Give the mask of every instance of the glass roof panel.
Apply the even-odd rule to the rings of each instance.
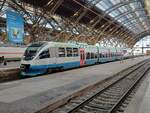
[[[121,2],[121,0],[108,0],[114,5],[115,5]]]
[[[104,11],[108,9],[113,6],[109,1],[110,0],[104,0],[106,1],[102,1],[95,5],[101,9],[101,7],[103,11]]]
[[[138,32],[142,32],[145,28],[146,27],[150,26],[150,24],[148,20],[149,19],[144,17],[146,17],[146,13],[145,13],[144,9],[140,0],[103,0],[99,2],[96,6],[102,10],[107,14],[113,18],[120,23],[120,24],[134,32],[137,32],[137,30],[133,29],[129,26],[131,25],[132,26],[134,25],[136,29],[138,29]],[[112,9],[113,7],[113,11]]]
[[[109,13],[110,16],[115,17],[121,13],[117,10],[115,10],[111,13]]]
[[[121,13],[127,12],[128,10],[126,6],[123,6],[118,8],[119,9]]]
[[[129,6],[133,9],[139,9],[137,8],[141,7],[140,2],[132,2],[134,3],[130,3]]]

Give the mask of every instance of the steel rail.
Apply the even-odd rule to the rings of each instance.
[[[88,103],[92,100],[93,100],[93,98],[97,97],[99,95],[109,88],[122,80],[134,72],[139,69],[147,63],[147,60],[143,62],[136,67],[136,68],[129,72],[124,76],[110,85],[102,89],[102,90],[95,94],[90,97],[75,107],[67,112],[68,113],[74,113],[75,112]],[[107,113],[113,113],[110,111],[113,111],[116,107],[115,106]],[[121,100],[120,98],[119,103]],[[114,104],[117,105],[119,104]]]

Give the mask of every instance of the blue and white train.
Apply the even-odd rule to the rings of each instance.
[[[71,43],[51,42],[37,42],[29,45],[25,51],[24,55],[21,61],[21,67],[20,65],[21,71],[21,75],[24,76],[35,76],[41,74],[43,74],[51,70],[56,69],[67,69],[72,68],[99,63],[105,62],[118,60],[124,57],[124,53],[122,48],[104,48],[91,45],[75,43]]]

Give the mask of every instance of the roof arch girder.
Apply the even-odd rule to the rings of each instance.
[[[122,1],[117,4],[116,4],[110,8],[106,10],[106,14],[108,14],[117,9],[123,6],[127,6],[132,3],[141,3],[138,1],[133,1],[129,0],[131,1]]]
[[[135,33],[129,30],[125,27],[124,29],[124,25],[122,30],[122,25],[118,24],[116,21],[118,15],[112,19],[111,18],[108,22],[107,17],[106,19],[107,21],[105,28],[101,28],[101,25],[98,24],[101,17],[103,15],[99,15],[99,12],[97,16],[96,14],[96,18],[94,18],[94,19],[95,24],[91,27],[95,28],[96,24],[100,25],[98,27],[100,26],[99,31],[97,31],[100,36],[98,35],[99,37],[98,38],[102,36],[100,35],[104,35],[103,34],[108,32],[108,35],[117,36],[121,39],[125,39],[125,41],[130,39],[130,38],[134,38],[132,37],[137,34],[134,34]],[[103,12],[108,14],[117,9],[123,6],[127,5],[131,3],[136,3],[134,2],[139,3],[137,2],[141,3],[140,1],[134,0],[124,0],[124,1],[122,0],[122,2],[114,4],[112,4],[112,7],[111,7],[107,10]],[[93,2],[94,5],[93,6],[102,1],[107,1],[105,0],[86,0],[92,2]],[[141,8],[135,9],[133,8],[132,12],[135,13],[136,9],[138,11],[144,11],[145,13],[145,9],[143,7],[139,7]],[[90,34],[92,33],[88,33],[88,30],[84,30],[87,32],[83,33],[87,35],[88,38],[88,35],[94,36],[92,38],[91,40],[95,40],[93,38],[95,35],[95,33],[93,33],[93,35]],[[54,12],[55,12],[55,11],[60,4],[56,4],[56,5],[53,6],[57,6],[52,8],[54,9],[50,11]],[[145,20],[143,20],[147,25],[146,18],[147,19],[146,16],[145,17],[144,16],[144,12],[143,15],[143,16],[141,14],[141,16],[145,18]],[[85,6],[81,8],[86,9],[86,6],[88,11],[89,9],[87,8],[91,7],[86,5]],[[139,26],[141,26],[143,30],[141,30],[141,31],[146,30],[142,25],[143,24],[139,24]],[[135,17],[138,21],[138,17],[135,16],[137,15],[133,15],[133,19],[135,19]],[[124,23],[128,23],[129,21],[130,20],[126,21],[128,20],[124,21]],[[136,25],[134,22],[132,27],[131,25],[131,28]],[[131,43],[133,43],[135,39],[134,39],[129,40],[133,42]],[[122,14],[122,15],[118,16],[121,17],[126,16]],[[128,11],[129,14],[131,14],[131,11]],[[141,32],[140,31],[140,30],[139,29],[137,33]],[[62,0],[57,0],[60,1],[64,1]],[[84,26],[83,29],[86,29]],[[126,31],[130,31],[131,32],[126,32]],[[106,18],[105,17],[102,17],[102,18]],[[67,24],[65,27],[68,26]],[[128,6],[129,8],[131,7],[129,6]],[[67,27],[70,28],[70,27],[71,26]],[[111,29],[112,27],[114,28],[112,29]],[[122,13],[117,13],[120,14]],[[116,30],[115,28],[116,25]],[[16,0],[12,0],[14,1]],[[51,0],[53,1],[55,0]],[[74,1],[76,1],[74,0],[72,0]],[[127,11],[126,9],[125,11]],[[112,26],[114,25],[114,27]],[[77,1],[79,0],[76,0]],[[92,18],[93,20],[93,17]],[[138,28],[138,25],[137,26]],[[80,33],[79,34],[80,36]]]
[[[149,21],[145,19],[147,19],[147,16],[139,16],[135,18],[131,17],[133,18],[129,18],[129,20],[122,21],[122,23],[127,24],[134,20],[140,20],[138,19],[142,18],[147,21]]]
[[[130,14],[134,14],[135,12],[142,11],[147,11],[145,9],[141,9],[137,8],[138,9],[135,9],[131,11],[129,10],[114,17],[115,20],[116,18],[116,20],[121,18],[125,16],[126,15]],[[149,8],[149,10],[150,10],[150,9]]]
[[[146,30],[148,31],[145,31],[135,36],[136,40],[136,42],[137,42],[143,38],[149,35],[150,35],[150,30]]]

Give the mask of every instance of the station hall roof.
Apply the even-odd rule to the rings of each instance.
[[[150,1],[148,0],[3,0],[3,2],[1,2],[1,9],[4,2],[8,2],[9,6],[13,8],[14,9],[20,9],[26,13],[27,14],[32,12],[33,14],[35,8],[37,13],[33,15],[41,15],[45,17],[43,18],[49,18],[50,16],[57,21],[56,15],[63,20],[57,19],[60,20],[56,23],[61,23],[60,25],[62,30],[61,33],[65,32],[64,31],[68,33],[71,28],[71,34],[76,37],[70,38],[73,39],[95,43],[99,41],[103,38],[115,37],[121,41],[121,42],[125,43],[130,46],[132,46],[138,41],[145,36],[149,35],[150,33],[150,20],[149,16],[150,12],[149,7],[150,9]],[[62,27],[62,24],[64,21],[65,19],[65,25],[66,26]],[[44,14],[41,13],[43,12]],[[77,31],[72,31],[75,30]]]

